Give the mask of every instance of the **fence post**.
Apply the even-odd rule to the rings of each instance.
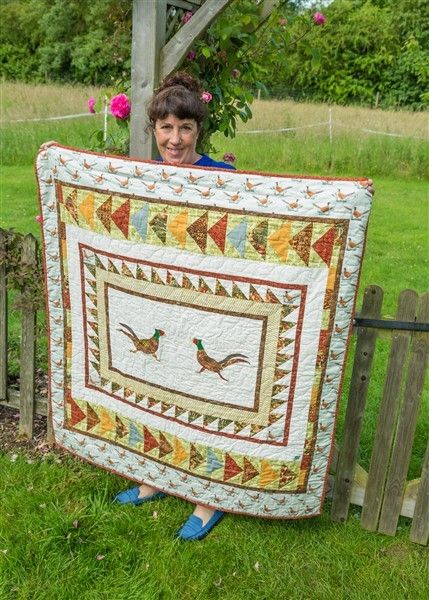
[[[428,543],[429,535],[429,443],[428,443],[424,460],[418,492],[415,507],[411,529],[410,536],[411,541],[424,545]]]
[[[367,530],[376,531],[383,497],[383,493],[397,420],[400,398],[401,385],[411,334],[407,332],[396,331],[393,337],[391,346],[382,399],[381,401],[376,431],[361,518],[361,527]],[[396,317],[397,321],[408,321],[413,322],[415,318],[418,299],[417,293],[412,290],[403,290],[399,296]]]
[[[357,342],[344,426],[344,441],[339,452],[338,466],[335,480],[331,513],[331,518],[335,521],[345,521],[347,517],[356,465],[360,435],[372,363],[377,335],[377,331],[363,328],[357,328]],[[383,289],[376,285],[365,288],[362,309],[359,316],[369,318],[379,318],[383,299]]]
[[[404,489],[412,448],[420,401],[420,396],[423,388],[429,353],[428,334],[415,332],[413,336],[411,348],[411,356],[409,364],[403,397],[403,401],[399,418],[395,440],[392,452],[378,531],[387,535],[395,535],[404,493]],[[429,322],[429,293],[421,296],[417,317],[418,322]]]
[[[21,334],[20,377],[20,410],[19,433],[31,439],[33,435],[34,421],[35,395],[35,377],[36,311],[31,305],[22,309]],[[36,266],[37,258],[37,243],[35,238],[30,233],[23,238],[21,259],[23,263],[31,268]]]
[[[7,346],[8,336],[7,313],[7,305],[8,301],[7,292],[7,277],[6,268],[7,236],[5,231],[0,228],[0,400],[7,400],[7,363],[8,359]]]

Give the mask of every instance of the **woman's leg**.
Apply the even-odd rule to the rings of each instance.
[[[199,517],[202,521],[202,526],[205,526],[207,523],[212,517],[216,511],[217,510],[201,505],[196,505],[195,509],[193,513],[196,517]]]
[[[142,498],[150,496],[155,493],[158,492],[158,489],[144,483],[139,486],[139,498]]]

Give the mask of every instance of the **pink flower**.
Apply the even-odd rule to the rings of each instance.
[[[204,103],[209,103],[212,99],[213,98],[212,94],[208,91],[203,91],[203,92],[200,98]]]
[[[194,60],[195,60],[196,56],[196,52],[195,51],[191,51],[187,54],[186,58],[191,61]]]
[[[313,16],[313,20],[316,25],[324,25],[326,21],[326,17],[321,13],[320,12],[316,12]]]
[[[229,163],[234,163],[236,160],[236,156],[232,153],[225,153],[223,156],[223,161]]]
[[[233,79],[237,79],[240,75],[240,71],[239,70],[234,68],[233,70],[232,68],[231,75]]]
[[[122,93],[113,97],[110,102],[110,113],[118,119],[125,120],[130,114],[131,108],[131,104],[126,94]]]
[[[192,18],[193,14],[191,11],[189,11],[185,13],[182,18],[182,23],[186,23]]]
[[[285,18],[280,18],[278,22],[279,25],[284,27],[285,26],[288,24],[288,20]]]
[[[87,103],[88,111],[93,114],[96,113],[95,106],[96,101],[94,97],[90,97],[89,99],[88,97]]]
[[[35,220],[36,222],[41,223],[43,222],[43,218],[41,214],[40,214],[36,216],[35,215]]]

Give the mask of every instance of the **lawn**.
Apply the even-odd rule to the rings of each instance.
[[[218,598],[236,600],[311,600],[420,599],[426,598],[429,585],[429,550],[409,543],[409,520],[401,519],[397,535],[393,538],[363,531],[359,524],[359,509],[353,506],[346,524],[333,523],[329,516],[329,500],[323,514],[315,519],[280,522],[228,515],[204,542],[193,544],[179,543],[173,535],[191,511],[191,505],[174,498],[136,508],[119,508],[111,503],[114,494],[128,485],[123,479],[53,450],[35,455],[23,449],[0,453],[0,498],[0,600],[73,600],[78,597],[84,600],[202,600]],[[350,109],[335,109],[334,114],[344,134],[335,134],[333,147],[324,133],[271,134],[257,137],[241,133],[232,142],[219,135],[214,141],[220,157],[227,150],[238,155],[237,168],[287,173],[373,177],[376,190],[360,284],[358,308],[365,286],[376,283],[385,289],[384,316],[394,316],[398,291],[409,287],[422,293],[428,290],[428,246],[427,141],[360,136],[352,129],[356,124],[412,136],[423,130],[425,116]],[[87,144],[97,121],[83,119],[62,124],[3,127],[3,150],[0,177],[0,227],[13,227],[18,231],[38,235],[36,189],[32,158],[40,142],[50,139],[77,146]],[[254,128],[295,126],[323,119],[327,107],[278,103],[274,106],[262,103],[255,107],[255,119],[241,130]],[[368,469],[388,350],[387,340],[379,340],[360,447],[360,463]],[[428,437],[429,393],[426,384],[408,478],[418,477]],[[45,104],[46,115],[84,111],[85,99],[93,90],[81,90],[67,109],[61,109],[62,88],[51,88]],[[19,315],[15,313],[10,322],[11,369],[18,372]],[[353,347],[348,362],[338,426],[339,439],[345,409]],[[20,101],[35,106],[26,87],[9,91]],[[43,342],[38,352],[39,365],[46,368],[46,348]],[[8,103],[9,119],[24,115],[25,109],[13,113],[13,103]],[[28,118],[41,116],[28,110]]]
[[[209,537],[198,543],[184,543],[174,539],[175,532],[191,511],[191,505],[172,497],[136,508],[114,506],[110,500],[125,484],[120,478],[68,457],[47,454],[44,460],[31,461],[21,453],[17,456],[0,456],[2,508],[0,519],[0,595],[1,599],[38,600],[177,600],[206,600],[211,599],[252,600],[332,600],[402,599],[424,600],[428,584],[428,549],[411,544],[407,539],[408,529],[403,520],[395,539],[363,531],[359,525],[358,512],[353,510],[346,525],[330,521],[328,512],[315,519],[282,522],[227,515]]]

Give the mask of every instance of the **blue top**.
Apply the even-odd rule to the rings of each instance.
[[[234,166],[228,163],[223,162],[214,160],[207,155],[203,154],[200,159],[196,162],[195,161],[194,166],[209,167],[228,169],[236,170]]]
[[[191,166],[207,167],[220,168],[225,169],[236,170],[234,166],[228,163],[214,160],[207,155],[203,154],[199,160]],[[163,162],[162,156],[156,160]],[[186,166],[181,164],[178,166]]]

